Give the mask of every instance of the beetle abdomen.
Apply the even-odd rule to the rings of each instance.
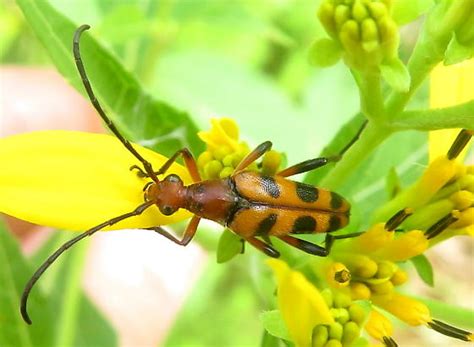
[[[242,197],[252,202],[284,208],[293,208],[333,212],[348,212],[350,208],[349,203],[339,195],[333,192],[302,183],[289,180],[283,177],[275,176],[271,177],[248,171],[244,171],[233,176],[238,194]]]
[[[266,235],[275,236],[290,234],[305,234],[330,232],[341,228],[348,224],[348,217],[347,213],[339,213],[311,210],[295,209],[276,207],[264,205],[253,204],[249,207],[238,210],[233,217],[228,226],[236,233],[244,237],[255,236],[262,236]]]

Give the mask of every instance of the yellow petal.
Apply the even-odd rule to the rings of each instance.
[[[122,145],[116,138],[108,135],[68,131],[43,131],[24,134],[0,139],[0,160],[2,164],[0,171],[0,211],[5,213],[37,224],[59,228],[81,231],[92,227],[115,216],[132,211],[144,201],[142,189],[148,180],[137,177],[136,173],[129,170],[130,166],[139,163]],[[142,215],[128,219],[115,225],[110,229],[139,228],[167,224],[187,218],[190,214],[183,210],[170,217],[162,216],[156,207],[152,206]],[[168,158],[150,150],[133,145],[143,156],[152,163],[156,171]],[[176,173],[186,182],[191,181],[184,167],[174,163],[167,173]]]
[[[223,118],[219,119],[211,119],[212,128],[208,131],[202,131],[198,133],[198,135],[202,141],[206,143],[209,149],[214,150],[221,146],[228,146],[234,151],[239,149],[238,139],[239,135],[239,131],[238,127],[236,123],[233,119],[229,118]]]
[[[279,308],[289,332],[294,342],[297,347],[306,347],[311,346],[311,342],[312,332],[315,326],[321,324],[330,324],[335,322],[325,301],[316,287],[312,284],[299,272],[291,270],[285,262],[275,259],[270,259],[266,262],[273,270],[277,280],[278,286],[277,291]]]
[[[365,329],[369,335],[378,340],[383,342],[383,337],[389,337],[393,335],[393,327],[389,319],[384,316],[376,310],[372,309],[367,322],[365,326]]]
[[[474,58],[459,64],[448,66],[439,65],[431,72],[430,87],[430,108],[438,108],[452,106],[474,99]],[[439,156],[446,154],[452,143],[459,132],[459,129],[448,129],[444,130],[431,131],[429,137],[429,150],[430,162]],[[459,156],[461,159],[465,155],[467,148]]]
[[[419,230],[414,230],[403,234],[397,237],[388,243],[382,248],[374,254],[374,257],[384,260],[388,260],[394,262],[407,260],[422,253],[427,249],[429,245],[429,241],[425,237],[423,232]]]
[[[390,296],[372,296],[372,300],[374,303],[395,316],[404,322],[412,326],[423,325],[431,321],[430,311],[426,305],[416,300],[395,292]]]

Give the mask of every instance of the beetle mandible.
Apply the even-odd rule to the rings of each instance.
[[[289,180],[286,177],[310,171],[337,160],[358,137],[363,127],[352,141],[336,157],[310,159],[287,168],[279,172],[274,176],[268,176],[245,170],[271,148],[272,144],[269,140],[258,146],[240,162],[231,177],[215,180],[202,180],[195,161],[189,150],[185,148],[178,151],[166,161],[158,171],[154,171],[150,162],[143,158],[121,134],[105,113],[95,96],[85,71],[80,52],[79,45],[81,34],[91,27],[82,24],[75,32],[73,42],[73,53],[78,71],[91,102],[109,129],[141,164],[141,166],[134,165],[129,169],[138,170],[138,174],[151,180],[144,187],[144,202],[134,210],[106,221],[86,231],[62,245],[38,268],[26,285],[22,295],[20,311],[23,318],[30,325],[31,321],[27,312],[27,301],[32,288],[44,272],[60,255],[77,242],[108,226],[113,225],[125,219],[139,215],[152,206],[157,206],[162,214],[171,215],[181,208],[187,209],[194,214],[189,223],[181,240],[160,226],[148,228],[185,247],[192,239],[202,218],[209,219],[226,226],[243,239],[269,256],[277,257],[281,254],[270,244],[269,237],[276,237],[290,245],[308,253],[319,256],[326,256],[335,237],[327,238],[326,248],[292,236],[294,234],[328,233],[344,227],[349,221],[350,205],[345,199],[335,193],[309,185]],[[186,187],[179,176],[172,174],[161,180],[157,177],[165,174],[169,167],[181,155],[194,183]]]

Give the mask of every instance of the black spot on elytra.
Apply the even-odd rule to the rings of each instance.
[[[280,189],[278,185],[273,177],[264,176],[260,176],[260,182],[265,192],[269,195],[274,198],[278,198],[280,195]]]
[[[271,213],[273,214],[270,214],[259,223],[256,231],[255,234],[260,236],[263,235],[267,235],[275,224],[277,220],[277,214]]]
[[[341,225],[341,221],[339,217],[335,215],[331,215],[329,221],[328,229],[327,232],[329,232],[334,231],[339,229]]]
[[[296,219],[293,225],[292,232],[297,234],[300,233],[310,233],[316,230],[316,225],[317,225],[316,221],[313,217],[309,216],[301,216]]]
[[[343,202],[343,198],[337,194],[333,192],[331,192],[331,200],[330,205],[331,203],[331,208],[332,208],[336,210],[340,208],[342,206]]]
[[[298,182],[296,184],[296,193],[299,198],[303,201],[309,203],[315,202],[318,198],[319,192],[317,188],[309,185]]]

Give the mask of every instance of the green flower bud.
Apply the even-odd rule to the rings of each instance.
[[[262,164],[261,171],[264,175],[271,176],[275,175],[278,170],[281,163],[281,154],[273,150],[271,150],[266,153],[265,154],[262,160]]]
[[[318,16],[326,31],[335,41],[339,41],[344,49],[343,57],[345,61],[351,68],[355,68],[361,70],[371,70],[375,69],[383,63],[394,61],[397,57],[397,53],[399,42],[398,26],[391,16],[390,11],[392,5],[389,1],[369,0],[350,0],[339,2],[336,6],[333,0],[324,0],[318,12]]]
[[[219,174],[219,178],[223,179],[228,177],[231,176],[234,171],[234,168],[226,166],[221,170]]]
[[[213,160],[209,162],[204,166],[204,170],[205,178],[208,179],[215,179],[219,177],[220,171],[221,171],[223,167],[221,162],[217,160]]]
[[[224,157],[232,152],[231,148],[227,146],[223,145],[216,148],[213,153],[215,159],[220,160],[222,160]]]
[[[333,307],[333,295],[331,290],[327,288],[321,291],[321,295],[329,308]]]
[[[349,315],[348,310],[347,310],[343,308],[331,308],[330,311],[335,320],[340,323],[343,324],[349,321]]]
[[[205,151],[200,154],[197,160],[198,169],[199,168],[202,170],[206,164],[212,160],[213,160],[213,156],[212,155],[209,151]]]
[[[325,345],[328,339],[328,329],[325,325],[319,325],[314,328],[312,336],[312,347],[321,347]]]
[[[396,265],[392,262],[388,261],[383,261],[376,264],[378,265],[378,269],[376,274],[375,275],[376,278],[390,278],[397,269]]]
[[[222,160],[222,164],[226,167],[234,167],[233,163],[234,157],[235,154],[227,154]]]
[[[338,340],[332,339],[328,341],[324,346],[325,347],[342,347],[342,343]]]
[[[355,0],[354,4],[352,8],[352,16],[356,21],[361,22],[369,16],[369,12],[367,7],[359,0]]]
[[[348,310],[351,322],[352,321],[353,321],[359,325],[360,325],[364,322],[366,314],[364,310],[360,305],[356,304],[353,304],[349,306]]]
[[[373,19],[367,18],[361,24],[362,48],[367,52],[372,52],[376,50],[379,46],[379,42],[378,31],[376,23]]]
[[[333,296],[334,300],[334,307],[339,308],[344,308],[348,307],[351,303],[352,302],[351,298],[347,295],[342,293],[343,292],[335,292]]]
[[[355,322],[351,321],[344,324],[344,330],[342,339],[342,343],[345,345],[350,345],[353,341],[359,337],[360,333],[360,328]]]
[[[343,331],[343,325],[340,323],[336,322],[329,325],[329,339],[341,340],[342,339]]]

